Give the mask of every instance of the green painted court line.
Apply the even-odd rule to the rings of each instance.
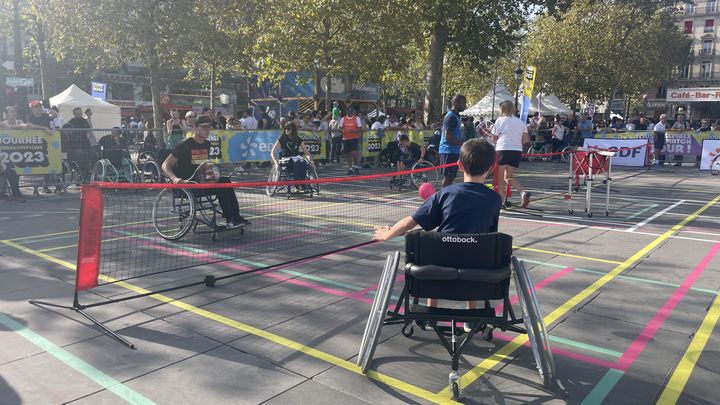
[[[555,336],[549,335],[549,339],[556,342],[570,346],[595,352],[607,355],[613,357],[622,357],[623,353],[604,348],[597,346],[584,343],[576,341]]]
[[[619,275],[617,278],[649,284],[659,285],[676,288],[680,288],[680,284],[659,281],[643,278],[631,276]],[[543,266],[558,268],[564,268],[568,266],[525,259],[522,259],[524,261]],[[695,287],[691,287],[690,290],[711,295],[720,295],[720,291]],[[592,274],[603,275],[607,274],[606,272],[580,268],[576,268],[574,271]]]
[[[132,404],[145,405],[156,404],[150,400],[82,360],[56,345],[12,319],[5,314],[0,312],[0,322],[11,330],[72,368],[89,378],[102,387],[112,392],[125,401]]]
[[[356,291],[364,290],[364,288],[324,278],[291,270],[285,269],[281,269],[280,272],[291,275],[307,279],[324,283]]]
[[[581,405],[599,405],[606,398],[610,391],[623,376],[625,372],[611,368],[596,385],[586,398],[581,403]]]
[[[659,206],[657,205],[659,204],[653,204],[635,213],[624,218],[624,220],[629,220],[641,215]]]

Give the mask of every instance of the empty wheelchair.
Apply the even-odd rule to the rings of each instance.
[[[233,226],[220,224],[219,220],[222,213],[218,205],[218,199],[215,195],[199,190],[193,190],[181,188],[166,188],[161,191],[155,199],[152,209],[152,223],[155,230],[162,238],[169,240],[178,240],[187,234],[191,229],[196,233],[212,233],[212,240],[216,240],[216,233],[233,230],[238,230],[240,234],[244,234],[244,225]],[[214,163],[206,162],[197,167],[189,183],[201,183],[216,182],[220,177],[219,168]],[[197,229],[199,224],[205,225],[206,228]]]
[[[91,181],[98,182],[121,182],[136,183],[141,181],[140,176],[140,172],[135,163],[131,160],[128,152],[120,149],[112,149],[101,151],[101,159],[97,161],[91,174]]]
[[[298,157],[282,158],[278,161],[278,165],[272,167],[268,178],[268,182],[285,182],[295,180],[317,180],[319,177],[315,165],[310,162],[304,157],[296,156]],[[301,196],[305,195],[311,197],[321,191],[318,183],[311,184],[289,185],[270,185],[266,186],[266,194],[270,197],[277,195],[283,194],[288,198],[295,196]],[[292,160],[304,162],[307,166],[306,174],[304,179],[294,179],[293,175],[290,171],[291,162]]]
[[[553,388],[556,383],[554,362],[533,285],[525,266],[512,255],[512,237],[501,233],[479,234],[444,234],[435,232],[416,231],[406,234],[406,251],[405,282],[401,295],[393,311],[387,312],[400,259],[399,251],[387,258],[359,351],[358,362],[364,372],[369,369],[383,324],[403,324],[402,333],[409,338],[413,333],[413,323],[432,328],[451,357],[451,371],[449,375],[449,388],[453,399],[459,399],[463,391],[460,384],[459,361],[463,350],[479,331],[486,340],[492,340],[492,330],[496,328],[527,334],[537,367],[544,384]],[[469,309],[431,307],[418,303],[422,297],[455,301],[476,301],[484,303],[483,308]],[[518,318],[510,301],[510,281],[513,277],[522,311],[522,318]],[[470,331],[464,339],[459,340],[464,327],[456,327],[456,322],[469,324]],[[491,306],[493,301],[502,303],[502,311]],[[450,324],[445,327],[441,322]]]

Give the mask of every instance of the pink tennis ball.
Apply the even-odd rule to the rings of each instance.
[[[435,190],[432,184],[428,182],[424,182],[426,183],[422,183],[418,189],[418,193],[420,197],[424,200],[426,200],[435,193]]]

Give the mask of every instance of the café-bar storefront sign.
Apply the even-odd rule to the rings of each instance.
[[[698,102],[711,102],[720,101],[720,88],[683,88],[679,89],[667,89],[667,103],[673,103]]]

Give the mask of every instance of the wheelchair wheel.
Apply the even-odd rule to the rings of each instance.
[[[308,176],[309,180],[318,180],[319,178],[316,167],[315,165],[309,165],[308,168]],[[314,183],[309,185],[312,191],[312,194],[319,194],[320,190],[320,188],[319,183]]]
[[[168,240],[176,240],[181,238],[195,225],[195,214],[196,210],[194,198],[188,190],[184,189],[163,189],[156,198],[152,208],[152,220],[153,226],[160,236]]]
[[[142,151],[138,153],[137,162],[138,166],[142,166],[145,163],[149,161],[156,161],[157,157],[155,153],[151,151]]]
[[[554,385],[556,377],[555,372],[555,365],[547,334],[545,325],[540,310],[533,283],[523,263],[519,262],[515,256],[512,256],[512,265],[518,299],[523,311],[523,320],[527,331],[528,337],[538,371],[543,380],[543,384],[547,387]]]
[[[118,176],[117,172],[110,162],[106,159],[100,159],[95,165],[92,171],[91,176],[91,182],[118,182]]]
[[[371,309],[361,343],[357,361],[357,365],[361,367],[363,373],[366,373],[372,361],[387,311],[393,288],[400,259],[400,253],[396,251],[393,255],[388,255]]]
[[[712,161],[710,165],[710,174],[714,176],[720,174],[720,155],[717,155]]]
[[[141,177],[140,172],[138,168],[133,161],[127,158],[123,158],[121,162],[121,166],[120,170],[118,174],[118,178],[130,183],[136,183],[141,182]]]
[[[576,148],[572,146],[567,146],[561,150],[562,153],[561,158],[564,163],[569,163],[571,159],[572,151]]]
[[[438,186],[440,177],[437,169],[433,170],[430,170],[417,173],[413,172],[410,173],[410,177],[412,185],[417,189],[423,183],[427,182],[431,183],[434,187]],[[432,163],[425,161],[419,161],[412,166],[411,170],[416,170],[421,169],[432,168],[436,167]]]
[[[73,173],[72,169],[68,163],[64,159],[61,163],[61,172],[55,174],[55,184],[56,190],[61,191],[65,191],[70,184],[72,183],[73,179]]]
[[[151,160],[146,162],[140,166],[140,183],[164,183],[164,179],[163,174],[160,167],[156,162]]]
[[[426,149],[425,157],[423,158],[436,166],[439,162],[439,157],[438,152],[434,149],[428,148],[430,149]]]
[[[382,168],[388,168],[392,167],[391,156],[391,150],[387,149],[382,149],[379,155],[378,166]]]
[[[280,175],[280,168],[278,168],[275,164],[271,169],[268,179],[268,182],[275,182],[279,181]],[[266,193],[269,197],[273,197],[277,192],[279,188],[278,186],[266,186]]]
[[[526,156],[528,162],[538,161],[542,160],[542,158],[537,156],[532,156],[539,153],[539,151],[535,149],[535,147],[534,146],[530,146],[527,151]]]

